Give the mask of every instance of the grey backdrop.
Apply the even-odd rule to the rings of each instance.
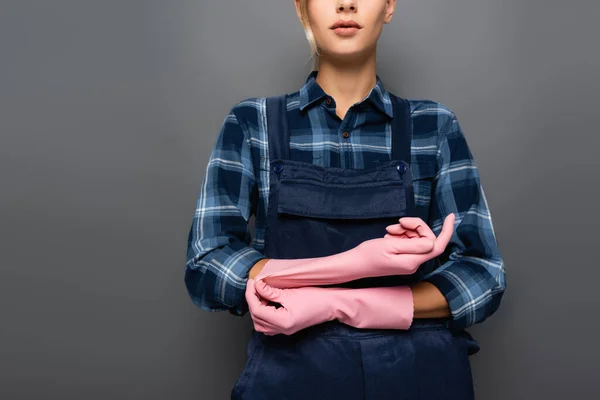
[[[290,0],[217,1],[83,0],[1,0],[0,5],[0,148],[1,204],[0,399],[226,399],[244,363],[244,351],[251,326],[250,318],[202,311],[189,301],[183,281],[187,235],[208,157],[226,113],[234,103],[247,97],[273,95],[297,90],[310,70],[308,46]],[[388,89],[401,96],[428,98],[443,102],[457,113],[479,168],[507,271],[508,288],[500,311],[485,323],[470,329],[483,348],[472,360],[478,399],[598,399],[600,388],[598,376],[598,267],[596,252],[598,217],[598,102],[600,61],[597,22],[600,12],[598,1],[508,0],[400,0],[393,23],[385,27],[378,52],[379,73]]]

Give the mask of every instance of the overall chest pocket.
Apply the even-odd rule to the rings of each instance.
[[[399,218],[407,215],[406,189],[403,178],[394,168],[372,170],[363,172],[333,169],[331,173],[327,169],[307,170],[301,169],[282,176],[277,186],[277,198],[275,206],[277,239],[287,258],[321,257],[349,250],[366,240],[384,236],[386,232],[385,227],[397,223]]]
[[[285,253],[285,258],[301,258],[322,257],[346,251],[357,246],[364,241],[385,236],[386,226],[398,223],[398,219],[407,215],[405,186],[397,182],[393,184],[381,184],[347,185],[342,187],[333,185],[317,185],[299,180],[282,180],[279,189],[279,200],[277,208],[278,227],[280,247]],[[405,275],[363,278],[335,286],[351,288],[378,286],[397,286],[417,281],[422,278],[422,272],[418,271],[411,275]]]

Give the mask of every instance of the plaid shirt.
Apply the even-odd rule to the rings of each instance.
[[[212,311],[226,310],[241,317],[248,312],[245,290],[249,270],[258,261],[264,258],[264,239],[269,187],[269,163],[266,124],[265,98],[250,98],[235,104],[225,119],[211,154],[203,180],[188,238],[185,284],[192,301],[200,308]],[[450,212],[456,215],[455,231],[438,266],[425,276],[425,280],[435,285],[449,302],[452,328],[461,329],[483,321],[498,309],[505,287],[505,271],[493,228],[492,221],[477,169],[463,133],[454,113],[442,104],[426,100],[409,100],[413,125],[413,136],[411,148],[411,166],[416,206],[429,208],[429,227],[438,236],[444,219]],[[391,158],[391,119],[393,115],[390,97],[379,78],[367,97],[350,108],[342,121],[335,113],[336,101],[324,92],[315,79],[317,72],[313,71],[299,91],[288,95],[287,109],[302,111],[290,114],[290,158],[323,166],[360,169],[374,166]],[[251,215],[255,215],[255,232],[251,237],[248,224]],[[343,132],[350,132],[346,139]]]

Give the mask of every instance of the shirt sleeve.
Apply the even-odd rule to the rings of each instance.
[[[185,271],[185,284],[192,302],[200,308],[211,311],[228,311],[237,316],[242,316],[249,311],[245,298],[245,291],[249,271],[254,264],[266,256],[250,246],[250,234],[248,228],[248,221],[256,208],[257,190],[249,142],[236,115],[234,106],[225,119],[215,145],[211,153],[198,198],[195,212],[188,236],[187,259]]]
[[[448,301],[451,314],[450,329],[458,331],[485,320],[498,309],[506,286],[504,265],[498,246],[493,227],[492,220],[478,171],[462,130],[454,113],[449,112],[440,132],[440,140],[437,157],[437,171],[432,190],[430,218],[432,230],[439,234],[445,217],[452,212],[456,215],[455,230],[444,253],[438,257],[439,266],[423,278],[437,287]]]

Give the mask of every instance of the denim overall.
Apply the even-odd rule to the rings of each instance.
[[[415,319],[410,330],[358,329],[334,320],[304,329],[292,335],[267,336],[254,330],[247,348],[247,362],[231,393],[231,399],[268,400],[388,400],[469,400],[474,398],[469,356],[479,349],[468,333],[453,334],[448,328],[448,318]],[[392,95],[393,111],[391,160],[367,169],[350,169],[326,167],[290,160],[285,96],[267,98],[267,113],[270,166],[270,188],[265,239],[265,254],[267,258],[284,259],[322,257],[349,250],[366,240],[383,237],[386,233],[385,227],[397,223],[401,216],[422,216],[415,206],[410,166],[412,124],[407,101]],[[424,267],[412,275],[365,278],[333,286],[357,288],[361,287],[402,285],[422,280]]]

